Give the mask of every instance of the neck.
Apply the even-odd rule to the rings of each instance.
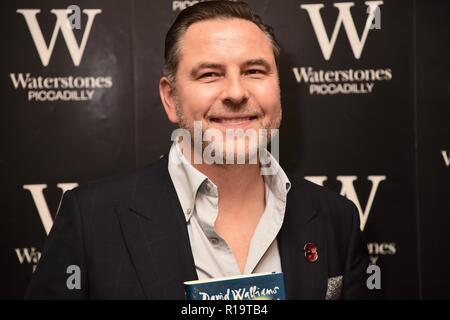
[[[260,171],[260,166],[258,162],[255,164],[205,164],[206,163],[196,164],[193,160],[193,156],[195,151],[192,147],[190,155],[187,158],[194,167],[208,177],[218,188],[220,196],[219,202],[223,205],[226,204],[232,204],[236,205],[242,203],[247,203],[256,199],[261,199],[264,203],[264,179]],[[186,148],[182,143],[183,149]]]
[[[233,199],[239,201],[239,199],[246,198],[256,189],[255,187],[263,185],[264,181],[262,176],[260,173],[260,169],[259,164],[246,164],[222,165],[194,164],[194,167],[205,175],[216,184],[220,192],[220,195],[223,200]]]

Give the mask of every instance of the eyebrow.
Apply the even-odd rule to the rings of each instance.
[[[191,70],[190,75],[194,78],[201,69],[223,69],[223,65],[222,64],[214,63],[204,62],[199,64]]]
[[[255,59],[247,60],[243,65],[244,67],[255,66],[261,66],[265,68],[266,68],[267,71],[271,71],[271,67],[270,63],[266,60],[261,58],[257,59]]]
[[[191,70],[190,74],[192,78],[195,78],[200,70],[203,69],[223,69],[225,68],[223,64],[207,62],[202,62],[204,63],[200,63]],[[266,60],[261,58],[256,58],[258,59],[252,59],[248,60],[241,64],[241,67],[260,66],[264,67],[267,71],[271,71],[271,67],[270,63]]]

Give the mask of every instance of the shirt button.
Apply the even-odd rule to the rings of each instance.
[[[211,190],[211,188],[209,184],[205,184],[207,185],[205,187],[208,192],[212,191]]]
[[[219,240],[217,238],[213,237],[214,238],[210,238],[210,240],[213,245],[217,245],[219,242]]]
[[[190,215],[189,214],[191,213],[191,209],[189,207],[186,211],[186,214]]]

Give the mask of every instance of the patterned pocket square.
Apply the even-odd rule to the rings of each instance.
[[[327,292],[326,293],[325,300],[336,300],[340,299],[342,290],[343,281],[343,277],[344,276],[341,275],[337,276],[328,278]]]

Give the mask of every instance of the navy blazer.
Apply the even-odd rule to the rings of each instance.
[[[196,271],[184,215],[167,168],[168,161],[166,156],[156,162],[127,174],[87,184],[65,193],[52,229],[45,244],[42,256],[26,293],[26,298],[33,299],[185,299],[183,282],[197,279]],[[360,231],[358,210],[351,201],[323,187],[314,184],[300,177],[289,177],[292,186],[288,194],[284,221],[277,238],[288,299],[324,299],[331,289],[340,292],[331,292],[331,296],[349,299],[367,298],[366,269],[369,262],[367,248]],[[79,267],[81,288],[69,290],[66,282],[74,272],[67,268],[73,264]],[[307,242],[317,245],[318,258],[314,263],[305,258],[304,249]],[[330,278],[342,280],[337,287],[335,282],[330,289]]]

